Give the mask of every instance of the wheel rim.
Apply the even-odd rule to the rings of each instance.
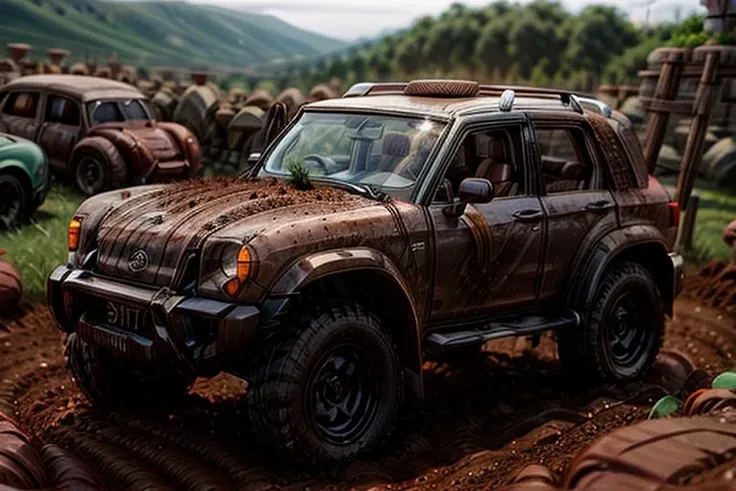
[[[97,160],[89,156],[85,156],[79,161],[77,168],[77,183],[82,191],[88,194],[95,194],[99,189],[103,173],[102,167]]]
[[[319,435],[330,443],[343,446],[353,443],[362,436],[375,420],[380,393],[374,362],[367,352],[360,347],[351,344],[340,346],[325,354],[307,385],[307,408],[311,411],[314,424]]]
[[[649,310],[647,303],[649,297],[640,292],[630,292],[621,295],[613,305],[609,315],[608,345],[612,360],[619,368],[631,368],[637,364],[649,349],[651,337],[650,323],[652,319],[646,314]]]
[[[11,227],[19,217],[22,206],[23,195],[22,191],[16,183],[8,181],[4,181],[0,183],[0,223],[6,228]]]

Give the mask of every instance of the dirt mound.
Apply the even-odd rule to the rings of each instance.
[[[721,309],[729,313],[736,313],[736,263],[730,263],[715,261],[711,261],[700,271],[696,277],[689,281],[687,292],[691,297],[701,300],[708,306]]]

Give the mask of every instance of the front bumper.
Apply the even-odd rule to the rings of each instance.
[[[139,362],[165,362],[174,364],[178,371],[200,375],[213,375],[225,368],[230,363],[242,359],[251,342],[261,314],[257,307],[177,294],[166,287],[156,289],[124,283],[106,278],[89,271],[60,266],[49,275],[47,289],[50,309],[60,329],[68,333],[75,332],[86,342],[113,351],[116,355]],[[144,313],[150,322],[138,332],[110,324],[93,310],[93,305],[109,302]]]
[[[669,256],[672,263],[673,269],[673,300],[677,297],[684,287],[685,278],[684,265],[684,259],[680,254],[676,253],[670,253]]]

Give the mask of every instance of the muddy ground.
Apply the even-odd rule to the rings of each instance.
[[[488,345],[484,354],[463,368],[426,364],[429,398],[421,405],[407,408],[394,436],[378,453],[344,468],[319,471],[295,468],[255,444],[242,408],[245,384],[228,376],[198,381],[190,395],[163,408],[104,414],[90,407],[65,370],[60,338],[45,307],[37,307],[0,329],[0,411],[12,415],[44,441],[58,444],[88,463],[111,489],[372,489],[493,489],[506,482],[520,469],[529,463],[542,463],[560,473],[570,464],[574,455],[600,435],[642,419],[671,382],[664,377],[684,354],[696,365],[713,374],[734,368],[732,357],[736,352],[736,321],[723,311],[708,307],[697,296],[697,290],[692,288],[678,301],[675,318],[668,323],[665,350],[647,381],[620,388],[584,389],[560,371],[552,338],[544,338],[536,350],[526,339],[498,341]]]

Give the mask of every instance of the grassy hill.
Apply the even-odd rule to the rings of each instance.
[[[226,67],[240,67],[282,60],[290,60],[317,55],[344,47],[344,42],[297,28],[273,16],[181,2],[148,1],[128,3],[107,2],[100,0],[2,0],[2,26],[0,33],[0,43],[25,42],[34,45],[32,56],[39,57],[50,47],[69,49],[74,59],[83,59],[85,51],[101,60],[115,50],[123,62],[152,65]]]

